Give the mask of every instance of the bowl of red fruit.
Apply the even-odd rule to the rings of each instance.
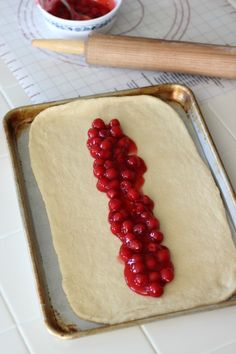
[[[74,37],[85,37],[92,32],[99,32],[103,33],[108,32],[113,25],[117,17],[122,1],[123,0],[40,0],[36,1],[38,9],[52,32],[63,38]]]

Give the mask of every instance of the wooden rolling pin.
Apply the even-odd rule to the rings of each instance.
[[[58,52],[84,55],[87,63],[92,64],[113,67],[128,68],[146,70],[152,70],[185,73],[203,75],[230,78],[236,78],[236,47],[227,46],[162,40],[136,37],[97,34],[89,36],[85,42],[78,40],[50,39],[36,39],[31,42],[34,46]]]

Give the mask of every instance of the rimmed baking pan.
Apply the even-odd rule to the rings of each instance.
[[[50,331],[63,338],[72,338],[137,324],[187,313],[192,313],[197,311],[214,309],[236,304],[236,296],[217,304],[205,306],[199,308],[171,313],[128,322],[116,325],[110,325],[100,324],[80,319],[72,310],[63,291],[60,271],[56,254],[52,242],[52,238],[49,224],[43,201],[31,169],[28,147],[29,131],[32,122],[39,112],[49,107],[67,103],[72,100],[60,101],[20,107],[11,111],[4,117],[4,125],[14,171],[20,207],[26,230],[40,300],[45,322]],[[205,123],[193,93],[187,87],[176,84],[167,84],[117,92],[87,97],[85,98],[110,96],[151,95],[157,97],[169,104],[178,112],[189,132],[196,146],[199,153],[208,166],[220,190],[232,232],[232,238],[235,238],[236,220],[236,209],[235,194],[223,166]]]

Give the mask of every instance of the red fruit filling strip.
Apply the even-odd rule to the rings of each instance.
[[[73,18],[71,18],[71,14],[65,5],[61,1],[57,0],[45,0],[43,4],[43,8],[48,12],[55,16],[64,19],[71,20],[88,20],[100,17],[105,15],[111,11],[115,6],[115,0],[67,0],[68,3],[75,12]]]
[[[108,204],[109,210],[108,219],[112,233],[119,238],[122,244],[118,255],[125,265],[124,272],[125,280],[130,289],[139,294],[148,296],[157,297],[162,296],[165,284],[172,281],[174,277],[174,268],[171,261],[169,249],[162,244],[164,236],[160,229],[160,225],[159,220],[153,215],[154,202],[146,195],[144,195],[141,188],[144,182],[143,176],[147,169],[143,159],[136,155],[137,149],[135,143],[127,136],[123,132],[118,119],[112,119],[107,126],[102,119],[96,118],[88,132],[87,146],[91,155],[94,159],[93,168],[93,172],[97,180],[97,189],[102,192],[106,193],[109,200]]]

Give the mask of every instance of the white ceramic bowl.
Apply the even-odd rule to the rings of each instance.
[[[71,38],[86,37],[92,32],[97,32],[104,33],[109,31],[113,25],[117,17],[120,7],[122,3],[122,0],[115,0],[116,4],[114,8],[110,12],[103,16],[94,19],[88,20],[68,20],[57,17],[49,13],[42,8],[38,2],[37,6],[42,16],[47,24],[50,31],[53,35],[57,35],[57,37],[64,38]]]

